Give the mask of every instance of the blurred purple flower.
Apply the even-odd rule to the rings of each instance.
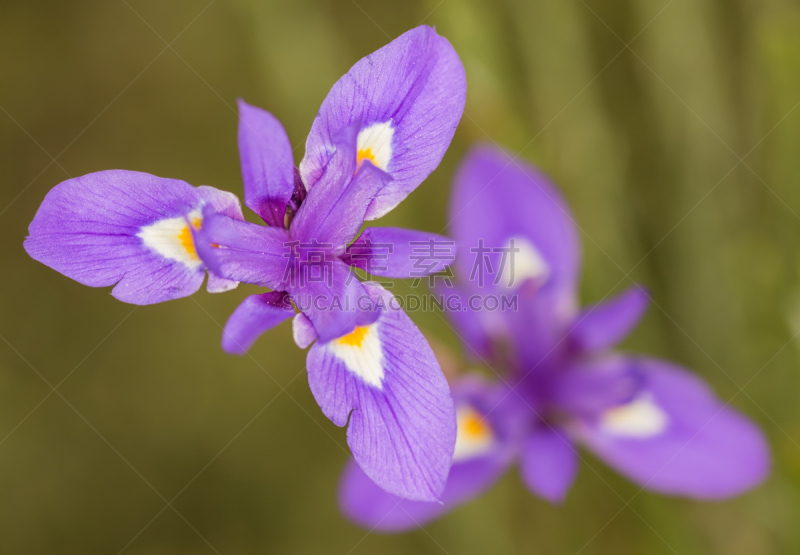
[[[264,220],[265,226],[244,222],[237,199],[230,193],[133,172],[101,172],[66,181],[49,192],[32,223],[24,247],[33,258],[91,287],[117,284],[112,294],[124,301],[145,305],[195,293],[208,269],[210,290],[226,290],[242,282],[268,287],[274,291],[249,297],[232,313],[223,333],[223,349],[243,355],[260,334],[294,315],[291,302],[301,309],[293,321],[294,340],[303,349],[318,339],[306,358],[310,387],[323,412],[338,426],[349,424],[347,436],[354,458],[370,477],[391,493],[411,499],[435,501],[444,489],[456,435],[455,414],[447,383],[427,342],[405,313],[392,305],[392,295],[376,284],[360,283],[350,265],[365,268],[375,242],[395,246],[382,270],[371,267],[373,275],[398,278],[412,277],[409,255],[413,243],[444,239],[434,234],[395,228],[372,228],[356,241],[362,255],[355,261],[347,248],[365,222],[387,214],[435,169],[450,143],[464,108],[466,86],[463,66],[449,42],[427,26],[418,26],[355,64],[332,88],[317,114],[306,142],[306,156],[295,170],[291,145],[280,122],[271,114],[240,101],[239,143],[246,204]],[[444,264],[433,264],[427,273],[441,270]]]
[[[459,296],[504,292],[519,295],[518,310],[502,312],[449,312],[468,353],[507,366],[511,371],[504,384],[490,384],[466,377],[452,387],[458,422],[455,456],[441,504],[404,501],[380,489],[352,463],[344,473],[340,493],[341,508],[350,519],[370,529],[394,531],[417,527],[485,491],[515,460],[519,462],[523,483],[536,495],[555,503],[563,501],[578,471],[577,443],[649,491],[705,499],[717,499],[737,495],[761,483],[770,471],[769,448],[759,427],[717,399],[704,383],[682,368],[654,359],[610,352],[636,325],[647,307],[648,295],[638,286],[606,302],[578,311],[579,246],[573,218],[560,195],[541,174],[493,148],[481,147],[470,152],[457,173],[450,210],[451,230],[461,249],[455,265],[457,277],[468,276],[475,267],[475,252],[487,251],[491,277],[480,286],[473,280],[459,282]],[[504,250],[513,241],[516,251],[513,261],[502,259]]]

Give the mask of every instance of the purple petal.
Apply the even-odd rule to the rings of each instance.
[[[355,462],[351,461],[345,469],[340,487],[339,500],[341,510],[349,519],[365,528],[389,532],[397,532],[421,526],[443,515],[457,506],[478,496],[491,487],[509,466],[491,458],[484,458],[453,465],[451,470],[440,502],[413,501],[389,494],[368,477]]]
[[[455,252],[453,241],[441,235],[414,230],[388,227],[378,228],[367,228],[355,242],[348,247],[344,260],[351,265],[377,276],[396,278],[422,277],[445,270],[454,258]]]
[[[529,489],[536,495],[552,503],[562,503],[577,474],[579,459],[575,448],[571,442],[560,429],[543,424],[534,430],[526,440],[522,451],[521,472],[523,480]]]
[[[370,325],[380,317],[380,309],[376,307],[367,291],[351,269],[339,259],[332,258],[305,271],[298,271],[299,277],[289,284],[289,292],[298,309],[310,319],[321,342],[327,342],[352,332],[356,326]]]
[[[641,287],[635,286],[618,296],[608,301],[591,306],[581,311],[570,333],[572,343],[579,349],[585,351],[596,351],[611,348],[627,336],[638,323],[644,314],[649,304],[649,296]]]
[[[662,493],[706,499],[724,498],[739,494],[761,483],[768,475],[770,464],[769,448],[761,431],[753,422],[719,401],[702,381],[684,370],[668,363],[652,359],[631,359],[629,363],[637,365],[645,380],[640,394],[634,401],[580,422],[573,431],[587,446],[610,465],[644,487]]]
[[[247,222],[234,220],[223,215],[208,214],[200,230],[195,232],[195,242],[199,256],[214,273],[225,278],[275,289],[279,289],[286,276],[291,250],[289,243],[289,237],[285,229],[269,226],[263,226]]]
[[[117,284],[111,294],[120,300],[136,304],[149,304],[183,297],[194,293],[202,284],[205,268],[195,249],[191,227],[203,223],[203,206],[210,213],[222,211],[235,218],[243,218],[235,195],[207,187],[195,188],[183,181],[156,177],[145,173],[113,170],[90,174],[63,182],[49,192],[29,227],[25,248],[31,257],[85,285],[101,287]],[[222,284],[215,280],[208,285],[212,290],[221,288]]]
[[[244,220],[239,199],[232,193],[225,191],[221,191],[209,186],[199,186],[197,189],[200,196],[209,204],[214,207],[216,212],[237,220]],[[217,293],[226,292],[235,289],[239,283],[238,281],[222,278],[210,271],[208,272],[207,289],[208,293]]]
[[[210,293],[220,293],[229,291],[234,289],[238,286],[239,282],[234,280],[227,279],[216,276],[213,272],[208,272],[207,291]]]
[[[420,26],[405,33],[387,45],[356,63],[333,87],[321,106],[306,143],[306,154],[300,165],[301,175],[306,186],[310,191],[322,176],[334,150],[333,137],[338,131],[356,121],[360,122],[358,141],[363,158],[369,149],[369,156],[379,168],[389,173],[393,179],[370,205],[365,218],[371,220],[386,214],[422,182],[438,165],[451,140],[464,108],[466,84],[463,66],[449,42],[427,26]]]
[[[576,294],[580,265],[580,251],[573,218],[563,198],[545,177],[528,164],[492,147],[482,146],[471,150],[457,172],[450,208],[450,230],[460,249],[457,263],[457,275],[477,281],[482,272],[486,283],[494,283],[507,290],[521,286],[530,279],[542,291],[554,295],[554,306],[560,309],[562,318],[571,318],[576,310]],[[508,249],[513,238],[516,253],[507,255],[504,262],[502,251],[484,253],[485,257],[471,249]]]
[[[498,315],[496,326],[505,326],[518,368],[516,368],[523,376],[537,372],[544,372],[553,367],[560,365],[569,349],[569,344],[565,339],[566,325],[571,319],[571,308],[564,305],[564,298],[551,289],[542,289],[538,290],[530,283],[505,296],[516,299],[517,307],[494,313]]]
[[[561,367],[551,375],[548,393],[550,402],[560,410],[574,415],[593,416],[599,412],[631,401],[640,392],[644,378],[636,365],[632,365],[627,357],[617,356],[609,356],[599,359],[579,362],[566,368]]]
[[[486,444],[484,452],[480,453],[472,449],[472,456],[464,457],[463,453],[468,453],[470,449],[459,448],[457,442],[456,453],[462,452],[462,457],[453,462],[440,503],[432,502],[412,501],[389,494],[372,481],[356,464],[350,462],[344,472],[340,489],[340,507],[347,517],[366,528],[384,531],[399,531],[416,527],[424,524],[483,493],[506,471],[516,455],[521,434],[522,420],[527,414],[527,408],[520,407],[515,396],[509,394],[507,388],[495,385],[489,385],[479,378],[470,376],[456,382],[452,390],[454,402],[459,415],[466,411],[475,411],[485,420],[483,425],[492,431],[493,441]],[[465,419],[459,418],[459,426],[463,425]],[[459,438],[467,435],[460,429]]]
[[[294,315],[294,311],[287,294],[283,292],[274,291],[263,294],[249,296],[240,304],[229,318],[223,332],[222,349],[231,354],[244,355],[260,335]]]
[[[370,163],[366,163],[357,169],[355,156],[357,124],[352,124],[336,134],[334,138],[336,151],[326,167],[325,172],[315,187],[311,190],[292,221],[290,229],[293,237],[301,241],[315,240],[323,244],[327,244],[337,254],[343,253],[347,244],[355,237],[363,223],[366,210],[372,200],[391,178],[387,174]]]
[[[292,148],[288,138],[280,122],[269,112],[250,105],[240,99],[238,103],[239,109],[239,119],[238,140],[245,195],[245,204],[260,216],[268,225],[284,227],[284,218],[286,207],[294,192],[294,169]]]
[[[442,493],[449,470],[456,437],[455,411],[447,383],[427,342],[405,313],[392,304],[392,294],[373,284],[367,289],[376,302],[381,302],[387,307],[374,324],[356,329],[352,334],[328,343],[317,342],[311,347],[307,359],[310,389],[325,415],[340,427],[348,423],[347,438],[354,458],[367,475],[384,489],[398,496],[419,501],[436,501]]]
[[[293,338],[297,346],[301,349],[305,349],[318,339],[318,337],[313,325],[306,315],[301,312],[294,317],[292,326]]]

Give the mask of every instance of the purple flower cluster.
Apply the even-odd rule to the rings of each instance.
[[[294,315],[293,303],[304,310],[293,317],[293,336],[300,349],[312,344],[307,357],[308,383],[323,412],[339,427],[348,424],[347,437],[354,458],[366,474],[387,491],[409,499],[436,501],[442,493],[451,462],[456,436],[455,412],[448,385],[425,338],[380,285],[356,280],[353,268],[370,259],[370,243],[393,244],[393,253],[374,274],[398,279],[412,276],[408,259],[415,243],[448,240],[430,233],[388,227],[367,229],[355,243],[365,246],[353,265],[347,248],[366,221],[377,219],[392,210],[436,168],[449,145],[464,109],[466,84],[463,66],[449,42],[426,25],[408,32],[355,64],[333,87],[322,104],[308,136],[304,158],[295,169],[290,141],[279,121],[269,113],[241,102],[238,138],[246,205],[263,219],[265,226],[244,222],[238,199],[231,193],[131,171],[104,171],[65,181],[49,192],[30,226],[25,248],[31,257],[84,284],[96,287],[116,285],[111,293],[123,302],[149,304],[187,296],[199,290],[207,271],[209,292],[228,291],[241,282],[267,287],[272,291],[248,297],[233,313],[223,331],[222,349],[243,355],[259,335]],[[433,264],[427,272],[440,271],[442,264]]]
[[[578,443],[645,487],[665,493],[712,499],[734,495],[758,484],[769,470],[769,451],[759,429],[715,398],[701,381],[669,363],[610,351],[635,326],[647,306],[647,294],[637,287],[610,301],[579,311],[577,300],[580,259],[573,217],[555,189],[536,171],[487,146],[473,150],[456,176],[450,219],[452,238],[407,229],[361,226],[390,212],[436,168],[450,143],[465,106],[465,70],[449,42],[427,26],[418,26],[357,63],[330,89],[309,132],[302,161],[295,168],[291,144],[280,122],[270,113],[240,101],[238,140],[246,204],[266,225],[245,222],[238,198],[231,193],[132,171],[103,171],[64,181],[49,192],[30,225],[24,247],[30,256],[78,282],[95,287],[114,286],[112,296],[142,306],[195,294],[208,274],[208,292],[227,292],[242,282],[268,288],[268,292],[248,297],[234,311],[223,330],[222,349],[244,355],[260,335],[291,317],[294,342],[307,351],[308,384],[323,413],[339,426],[347,426],[347,438],[354,460],[345,471],[340,498],[345,514],[370,529],[398,530],[416,526],[485,491],[515,460],[520,463],[524,482],[533,493],[556,503],[564,498],[578,470]],[[468,375],[449,385],[428,343],[390,292],[377,283],[358,281],[355,268],[389,279],[431,276],[452,265],[458,285],[446,280],[436,293],[448,299],[449,314],[469,354],[507,372],[499,382]],[[476,300],[513,298],[514,310],[485,310]],[[447,254],[447,245],[457,248],[455,260]]]

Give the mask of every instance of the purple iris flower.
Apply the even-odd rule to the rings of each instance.
[[[449,42],[427,26],[418,26],[357,63],[333,86],[318,113],[306,142],[306,154],[296,170],[290,143],[281,123],[269,113],[240,101],[239,143],[246,205],[261,217],[267,226],[244,222],[237,199],[232,194],[133,172],[114,171],[92,174],[61,183],[48,194],[30,227],[25,247],[32,257],[91,287],[117,284],[112,294],[124,301],[145,305],[195,293],[208,270],[210,290],[226,290],[241,282],[267,287],[273,291],[249,297],[235,310],[224,329],[222,344],[226,352],[244,354],[260,334],[295,315],[292,303],[301,310],[293,319],[293,337],[301,349],[313,344],[307,356],[308,383],[323,412],[340,427],[348,424],[347,439],[355,459],[369,478],[397,496],[422,501],[437,501],[446,484],[456,437],[455,412],[448,385],[426,340],[386,290],[376,283],[362,283],[355,277],[354,266],[383,277],[403,278],[420,276],[412,255],[416,244],[442,240],[439,235],[398,228],[369,228],[356,238],[365,221],[379,218],[395,207],[435,169],[450,143],[464,108],[466,88],[463,66]],[[441,261],[422,268],[422,274],[443,270]]]
[[[582,310],[578,309],[579,247],[574,221],[562,197],[543,175],[493,148],[481,147],[471,151],[457,173],[450,210],[451,230],[461,249],[454,268],[462,279],[457,289],[438,289],[451,300],[449,316],[464,341],[465,352],[508,370],[506,378],[494,384],[475,377],[458,378],[452,387],[458,425],[454,459],[441,504],[402,500],[381,489],[352,462],[344,472],[340,492],[341,509],[353,521],[371,529],[398,531],[421,525],[485,491],[516,461],[524,483],[533,494],[557,504],[565,498],[579,468],[579,444],[644,488],[661,493],[704,499],[717,499],[737,495],[759,484],[769,474],[770,452],[762,432],[755,424],[717,399],[707,385],[686,370],[668,362],[611,351],[636,325],[647,307],[648,295],[638,286],[610,300]],[[458,310],[469,306],[469,298],[505,295],[518,297],[517,310]]]

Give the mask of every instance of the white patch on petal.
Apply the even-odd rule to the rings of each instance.
[[[187,219],[198,230],[202,223],[202,211],[198,209],[189,213],[186,218],[180,217],[163,219],[155,223],[141,228],[137,236],[141,238],[144,244],[162,257],[182,263],[190,270],[195,270],[202,266],[202,262],[196,252],[191,231],[188,226]]]
[[[482,456],[491,449],[495,441],[494,431],[482,415],[469,405],[464,405],[456,408],[457,426],[457,434],[453,462],[462,461]]]
[[[534,279],[540,287],[548,280],[550,272],[549,266],[540,252],[530,241],[523,237],[512,237],[506,245],[506,250],[502,255],[501,261],[503,265],[498,285],[509,288],[519,287],[526,279]]]
[[[609,409],[604,412],[600,421],[600,427],[602,431],[608,434],[617,436],[640,439],[650,438],[659,435],[666,429],[669,419],[667,414],[657,405],[649,395],[643,395],[624,405]]]
[[[367,326],[359,326],[349,334],[331,341],[329,345],[332,353],[344,363],[347,369],[369,385],[381,389],[384,376],[384,362],[382,348],[378,330],[378,322]]]
[[[370,160],[375,166],[384,171],[387,171],[392,157],[392,140],[394,132],[393,122],[390,120],[386,122],[373,124],[361,130],[357,137],[357,162],[359,167],[364,160]]]

